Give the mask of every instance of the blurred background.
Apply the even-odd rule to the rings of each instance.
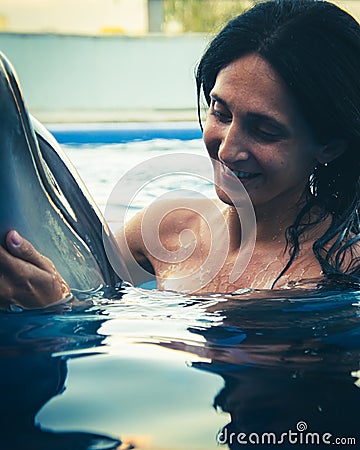
[[[196,120],[196,95],[194,77],[194,70],[209,40],[231,17],[240,13],[255,2],[249,0],[0,0],[0,49],[11,61],[19,76],[26,102],[31,113],[44,122],[86,122]],[[360,18],[360,0],[345,0],[335,2],[356,17]]]

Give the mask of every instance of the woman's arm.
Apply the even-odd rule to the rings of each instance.
[[[146,282],[155,280],[155,274],[154,269],[148,257],[148,253],[143,239],[142,222],[146,208],[137,214],[127,223],[125,227],[116,234],[116,238],[121,254],[122,259],[126,267],[127,272],[123,274],[123,278],[135,285],[140,285]]]

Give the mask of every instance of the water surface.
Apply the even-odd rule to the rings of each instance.
[[[360,385],[360,331],[359,322],[360,290],[355,287],[330,286],[276,291],[244,291],[235,295],[214,294],[200,297],[136,288],[125,285],[120,289],[78,294],[79,303],[52,310],[0,315],[0,366],[1,402],[0,449],[127,449],[186,450],[256,447],[257,440],[265,439],[263,448],[275,448],[267,433],[279,440],[276,445],[289,449],[296,445],[288,439],[306,440],[310,431],[314,439],[329,434],[330,444],[321,443],[313,448],[327,448],[341,438],[340,444],[357,448],[360,442],[358,420]],[[150,145],[142,142],[98,147],[65,147],[99,205],[103,210],[109,194],[121,175],[146,157],[168,151],[203,152],[201,141],[155,141]],[[158,194],[172,186],[164,184],[140,194],[130,212],[134,213]]]

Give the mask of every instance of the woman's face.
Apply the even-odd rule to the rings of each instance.
[[[316,156],[321,150],[321,146],[315,143],[310,130],[297,108],[293,99],[283,82],[268,63],[256,54],[250,54],[231,63],[220,71],[210,95],[211,103],[204,130],[204,141],[211,158],[223,164],[214,163],[215,181],[220,199],[227,203],[234,203],[222,190],[229,178],[229,169],[234,173],[237,179],[241,181],[246,189],[255,208],[264,205],[278,207],[282,205],[287,208],[299,200],[316,162]]]

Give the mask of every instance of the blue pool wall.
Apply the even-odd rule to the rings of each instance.
[[[173,139],[186,140],[201,139],[202,134],[198,123],[194,122],[184,123],[171,122],[167,123],[128,123],[124,124],[120,123],[108,124],[51,124],[46,126],[60,144],[76,145],[83,144],[110,144],[123,143],[137,141],[145,141],[155,139]]]

